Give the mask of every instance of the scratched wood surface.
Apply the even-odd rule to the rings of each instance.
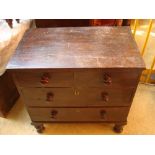
[[[24,36],[17,49],[7,66],[7,69],[20,69],[53,68],[145,68],[145,66],[138,49],[136,44],[132,36],[131,31],[129,27],[69,27],[65,28],[38,28],[29,30]]]

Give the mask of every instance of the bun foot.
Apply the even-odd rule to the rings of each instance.
[[[42,133],[43,132],[45,128],[43,124],[44,123],[39,123],[33,122],[30,124],[34,125],[34,126],[36,129],[38,133]]]
[[[123,126],[119,125],[115,125],[113,129],[116,133],[121,133],[123,130]]]
[[[113,130],[117,133],[121,133],[123,130],[123,126],[127,124],[128,123],[121,123],[119,124],[115,124],[115,127],[114,125]]]
[[[42,123],[42,125],[36,128],[38,133],[42,133],[44,131],[45,127],[43,125]]]

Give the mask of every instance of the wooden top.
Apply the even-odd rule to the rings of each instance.
[[[144,63],[140,55],[140,53],[134,40],[132,36],[131,31],[129,27],[69,27],[65,28],[38,28],[29,30],[24,36],[17,49],[15,53],[8,64],[7,69],[21,69],[52,68],[145,68]]]

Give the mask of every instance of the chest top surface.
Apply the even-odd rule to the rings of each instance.
[[[134,40],[132,36],[131,31],[129,27],[69,27],[65,28],[38,28],[29,30],[24,36],[14,54],[8,64],[6,69],[21,69],[54,68],[115,68],[145,68],[144,63],[140,55],[140,53]]]

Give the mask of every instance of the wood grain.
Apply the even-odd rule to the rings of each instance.
[[[7,71],[0,77],[0,117],[6,117],[6,116],[15,103],[16,99],[17,100],[19,96],[19,94],[15,85],[12,78],[11,74]]]
[[[113,107],[120,106],[130,106],[132,100],[131,96],[134,90],[133,88],[127,89],[117,89],[89,88],[21,88],[22,96],[24,100],[25,104],[31,107],[98,107],[96,106],[105,107],[110,107],[115,106]],[[51,101],[48,101],[47,98],[48,93],[52,93],[53,95]],[[103,96],[102,95],[103,93],[107,93],[108,101],[105,101]],[[75,92],[78,91],[76,95]],[[31,93],[34,92],[36,93]]]
[[[71,27],[67,28],[42,28],[32,29],[26,33],[19,45],[14,55],[8,64],[7,69],[18,69],[55,68],[145,68],[144,63],[140,55],[139,51],[135,42],[132,36],[131,31],[129,27]]]
[[[122,108],[28,108],[28,111],[31,116],[32,121],[36,121],[53,122],[125,122],[129,111],[129,109],[128,107],[124,107]],[[52,111],[56,111],[56,116],[55,114],[54,119],[51,115]],[[104,114],[101,113],[104,112]],[[105,116],[102,116],[103,115]]]
[[[17,70],[13,72],[15,78],[17,82],[20,87],[101,87],[105,89],[108,87],[109,89],[109,87],[114,89],[115,88],[134,87],[137,82],[137,78],[138,79],[142,69],[134,69],[136,68],[128,69],[89,69],[83,68],[85,69],[53,69],[39,69]],[[48,73],[49,77],[48,83],[44,84],[41,83],[41,80],[42,76],[46,73]],[[107,86],[104,82],[104,75],[109,75],[111,78],[111,84]]]
[[[42,132],[44,128],[42,123],[49,122],[111,122],[115,123],[115,131],[120,132],[123,130],[122,126],[126,124],[128,114],[138,83],[141,73],[145,66],[136,44],[133,38],[129,27],[69,27],[67,28],[45,28],[33,29],[26,33],[23,39],[19,45],[14,55],[10,61],[7,67],[12,74],[28,110],[31,119],[38,132]]]

